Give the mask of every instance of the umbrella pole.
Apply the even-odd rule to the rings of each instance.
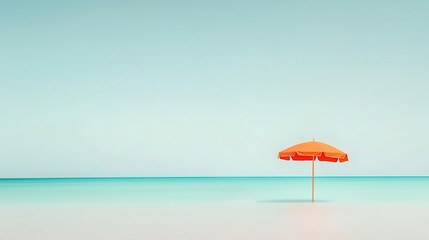
[[[315,158],[313,155],[312,166],[312,202],[314,202],[314,164]]]

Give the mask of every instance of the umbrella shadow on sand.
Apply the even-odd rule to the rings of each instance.
[[[258,203],[312,203],[312,200],[310,199],[269,199],[267,200],[262,200],[256,202]],[[314,201],[314,203],[326,203],[331,201],[323,200],[316,200],[318,201]]]

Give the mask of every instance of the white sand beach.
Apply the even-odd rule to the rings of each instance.
[[[249,240],[272,239],[327,239],[331,240],[342,239],[352,240],[369,239],[419,239],[424,240],[429,238],[429,230],[427,223],[427,216],[429,216],[429,204],[424,203],[410,204],[395,203],[389,204],[375,203],[355,204],[280,202],[252,202],[206,203],[178,204],[168,203],[162,204],[148,203],[82,204],[28,204],[0,205],[0,211],[2,216],[0,220],[0,229],[1,239],[14,240],[70,240],[74,239],[87,240],[111,240],[115,239],[130,240],[138,239],[157,240],[213,240],[218,239],[229,240],[244,239]]]

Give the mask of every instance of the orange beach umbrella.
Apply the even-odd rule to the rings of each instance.
[[[279,152],[278,157],[282,160],[291,160],[302,161],[312,161],[312,202],[314,202],[314,162],[317,158],[319,161],[336,162],[344,162],[348,161],[348,155],[345,153],[325,143],[314,141],[314,138],[313,141],[298,144]]]

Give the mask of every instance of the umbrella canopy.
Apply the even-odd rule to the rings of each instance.
[[[348,155],[345,153],[325,143],[321,142],[313,141],[309,141],[311,142],[307,142],[295,145],[280,152],[279,153],[278,157],[283,160],[298,160],[302,161],[309,160],[311,161],[316,159],[316,158],[320,161],[338,162],[336,161],[344,162],[348,161]]]
[[[319,161],[336,162],[348,162],[348,155],[340,150],[329,145],[325,143],[314,141],[314,138],[313,141],[303,143],[295,145],[284,150],[278,153],[278,157],[282,160],[287,160],[308,161],[312,161],[312,202],[314,202],[314,163],[317,158]]]

